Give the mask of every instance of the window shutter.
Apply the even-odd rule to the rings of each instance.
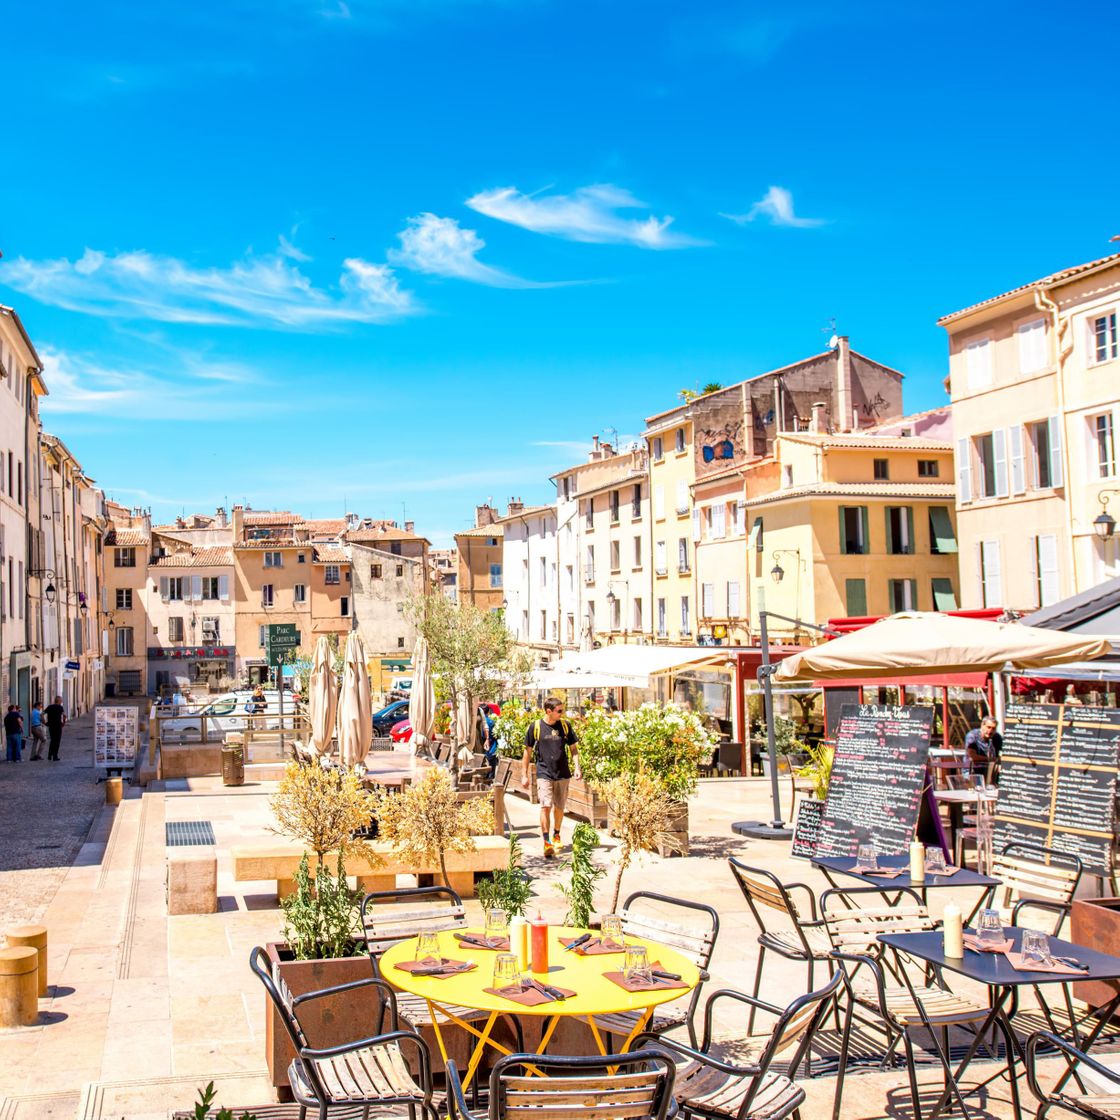
[[[999,540],[982,541],[984,581],[985,583],[984,606],[989,607],[1003,606],[1000,548]]]
[[[843,555],[849,552],[847,545],[845,517],[845,513],[846,507],[838,506],[840,551]]]
[[[932,506],[929,510],[930,530],[938,552],[942,554],[956,553],[958,549],[957,541],[955,537],[949,512],[948,507]]]
[[[1044,607],[1058,601],[1060,595],[1057,550],[1057,539],[1055,535],[1038,536],[1038,561],[1039,571],[1040,607]]]
[[[687,482],[683,480],[678,480],[676,488],[676,509],[678,513],[687,511],[689,505],[688,496],[688,486]]]
[[[957,467],[958,489],[958,502],[971,502],[971,482],[970,441],[966,438],[957,440]]]
[[[191,599],[197,601],[202,599],[202,577],[198,575],[191,575]]]
[[[932,582],[933,608],[938,611],[951,611],[957,609],[957,603],[951,580],[947,578],[934,578]]]
[[[866,584],[864,579],[847,579],[845,588],[846,594],[846,609],[849,617],[862,617],[867,616]]]
[[[228,601],[229,597],[229,575],[219,575],[219,596],[221,600]]]
[[[917,582],[913,579],[905,580],[906,594],[906,609],[911,610],[918,610],[917,593]]]
[[[1062,461],[1062,444],[1061,417],[1052,417],[1048,419],[1050,468],[1051,485],[1056,488],[1064,487],[1064,479]]]
[[[999,428],[992,431],[993,447],[993,454],[996,497],[1007,497],[1009,493],[1009,486],[1007,452],[1007,434],[1005,429]]]
[[[1042,605],[1039,587],[1039,566],[1038,562],[1039,544],[1039,537],[1030,537],[1028,554],[1029,582],[1032,599],[1032,604],[1036,609]]]
[[[905,507],[905,515],[904,526],[906,535],[905,546],[905,552],[912,555],[916,550],[915,543],[913,507]]]
[[[169,577],[160,577],[159,581],[160,589],[160,595],[163,602],[168,602],[170,597],[169,581]]]
[[[1025,492],[1026,485],[1024,449],[1024,433],[1021,425],[1013,425],[1009,430],[1010,436],[1011,490],[1011,494],[1020,494]]]
[[[692,534],[694,542],[698,542],[702,539],[701,516],[701,511],[695,507],[692,512]]]
[[[860,509],[860,524],[861,528],[860,551],[863,555],[870,552],[869,541],[869,520],[868,507],[863,506],[858,508]]]

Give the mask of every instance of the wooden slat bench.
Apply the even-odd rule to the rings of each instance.
[[[277,841],[272,843],[235,846],[231,851],[235,881],[276,881],[278,898],[282,899],[294,892],[294,877],[303,853],[302,847],[295,842]],[[448,851],[445,858],[451,887],[462,897],[474,897],[476,873],[489,873],[507,866],[509,857],[509,841],[503,836],[476,836],[476,850],[464,853]],[[372,864],[361,856],[351,856],[346,863],[346,873],[356,877],[360,888],[366,891],[394,889],[397,875],[412,874],[419,876],[422,885],[434,877],[435,882],[442,883],[438,866],[405,866],[386,842],[373,841],[371,846],[381,855],[384,863]],[[328,853],[325,861],[333,870],[337,865],[337,856]]]

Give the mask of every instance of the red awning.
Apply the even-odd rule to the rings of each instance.
[[[982,689],[987,687],[989,675],[983,671],[974,673],[951,673],[940,675],[928,675],[886,676],[814,682],[814,687],[825,688],[885,687],[902,685],[908,687],[958,687]]]

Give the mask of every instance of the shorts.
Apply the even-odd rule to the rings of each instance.
[[[537,777],[537,791],[539,804],[543,807],[550,807],[564,812],[568,795],[569,779],[553,779]]]

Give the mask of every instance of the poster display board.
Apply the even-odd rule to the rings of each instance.
[[[848,705],[842,709],[828,794],[815,852],[817,856],[856,857],[859,843],[874,843],[880,856],[906,854],[915,833],[925,779],[933,712],[928,706]]]
[[[816,852],[820,834],[821,823],[825,806],[823,802],[801,798],[798,802],[790,853],[792,857],[811,859]]]
[[[1114,811],[1120,736],[1120,709],[1071,704],[1053,705],[1012,704],[1007,709],[1000,767],[999,792],[994,821],[994,849],[998,852],[1007,844],[1016,841],[1075,854],[1080,857],[1087,872],[1100,876],[1111,875],[1113,864]]]
[[[112,770],[130,769],[134,766],[139,746],[138,723],[138,710],[131,705],[123,706],[97,705],[95,711],[94,765],[95,769]]]

